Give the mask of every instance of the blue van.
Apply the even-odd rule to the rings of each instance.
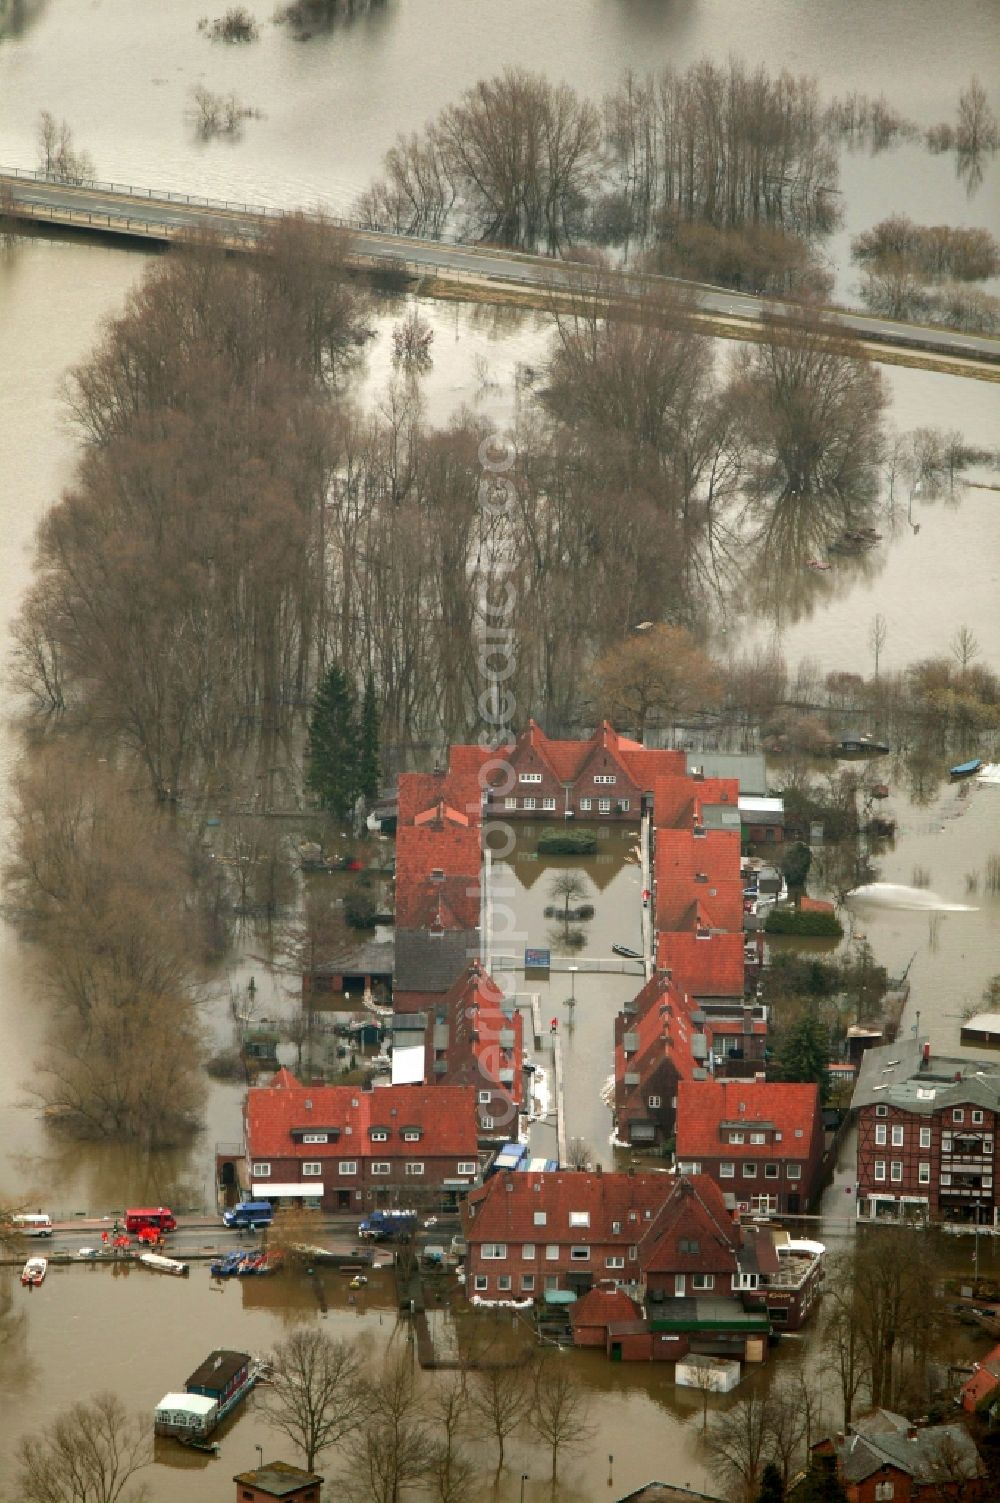
[[[269,1201],[246,1201],[223,1213],[223,1222],[228,1228],[257,1229],[270,1226],[273,1219],[273,1208]]]

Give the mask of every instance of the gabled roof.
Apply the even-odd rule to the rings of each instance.
[[[657,828],[693,828],[695,823],[700,823],[703,806],[711,804],[729,804],[738,814],[739,782],[732,778],[709,778],[697,780],[682,772],[657,778],[654,787],[654,820]]]
[[[678,1159],[723,1158],[736,1160],[742,1157],[757,1159],[809,1159],[822,1132],[818,1084],[713,1079],[704,1081],[683,1081],[679,1084],[676,1129],[676,1154]],[[731,1144],[728,1140],[729,1130],[768,1130],[764,1144]]]
[[[421,1128],[420,1144],[406,1144],[407,1156],[474,1158],[477,1150],[476,1098],[473,1086],[389,1086],[366,1091],[356,1086],[300,1086],[290,1077],[278,1085],[251,1087],[247,1092],[246,1113],[247,1151],[254,1160],[286,1158],[314,1159],[326,1157],[384,1158],[401,1149],[402,1139],[371,1145],[369,1127]],[[339,1139],[328,1145],[303,1144],[300,1137],[312,1127],[318,1132],[339,1130]]]
[[[605,719],[588,740],[558,740],[549,738],[534,720],[530,720],[526,730],[519,735],[515,744],[517,751],[531,751],[560,783],[574,783],[581,775],[595,756],[606,757],[615,765],[626,779],[641,791],[652,789],[657,775],[684,771],[684,753],[645,748],[640,743],[620,735]]]
[[[523,1084],[523,1018],[517,1010],[504,1008],[505,994],[475,958],[439,1000],[428,1018],[428,1041],[432,1058],[437,1045],[437,1018],[443,1015],[443,1025],[447,1032],[444,1080],[454,1083],[466,1082],[498,1089],[514,1104],[521,1104]]]
[[[743,999],[745,981],[744,939],[742,933],[717,933],[704,936],[691,931],[674,932],[662,930],[657,937],[657,966],[661,969],[670,969],[677,987],[695,997],[722,997]]]
[[[432,994],[445,992],[461,973],[470,958],[478,956],[482,944],[478,930],[413,930],[397,928],[395,942],[394,992]],[[407,1011],[419,1004],[407,1002]]]
[[[481,829],[477,826],[456,826],[436,819],[428,824],[404,826],[396,831],[396,874],[397,904],[400,886],[407,881],[426,878],[435,868],[450,876],[479,877],[481,863]]]
[[[439,879],[428,876],[420,877],[407,869],[401,877],[397,875],[395,922],[397,929],[475,929],[480,920],[481,890],[479,876],[449,875]]]
[[[482,1188],[469,1193],[462,1215],[468,1241],[483,1242],[566,1244],[620,1243],[623,1247],[637,1243],[652,1218],[664,1206],[676,1181],[666,1174],[588,1173],[562,1170],[550,1172],[500,1172],[491,1176]],[[570,1213],[588,1216],[589,1225],[570,1226]],[[544,1224],[535,1224],[535,1213],[544,1213]]]
[[[731,1273],[736,1271],[739,1232],[726,1208],[723,1193],[713,1181],[705,1176],[679,1176],[675,1189],[656,1224],[654,1244],[642,1259],[644,1273]]]
[[[926,1038],[898,1038],[893,1044],[868,1048],[863,1055],[852,1103],[853,1110],[880,1102],[911,1112],[929,1116],[938,1111],[967,1103],[994,1111],[1000,1110],[1000,1062],[993,1060],[983,1061],[932,1055]]]
[[[690,829],[659,829],[655,835],[656,927],[665,931],[698,928],[699,922],[712,929],[739,933],[742,942],[743,920],[743,884],[740,875],[740,837],[735,832],[713,831],[698,836]]]
[[[622,1014],[616,1030],[615,1069],[617,1111],[624,1116],[632,1116],[637,1109],[646,1117],[646,1094],[650,1083],[661,1066],[668,1064],[678,1079],[694,1079],[696,1071],[705,1072],[707,1042],[703,1037],[700,1045],[694,1042],[702,1031],[692,1018],[694,1008],[663,974],[653,976],[636,997],[636,1012]],[[626,1075],[638,1075],[637,1084],[626,1084]],[[626,1039],[636,1047],[626,1050]]]
[[[950,1477],[956,1473],[970,1480],[982,1474],[978,1449],[962,1425],[940,1425],[914,1429],[903,1416],[895,1416],[883,1411],[887,1419],[902,1420],[902,1427],[858,1422],[853,1431],[835,1445],[844,1480],[850,1483],[860,1482],[888,1465],[922,1482],[938,1481],[943,1463]]]

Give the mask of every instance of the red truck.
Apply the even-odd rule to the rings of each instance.
[[[152,1229],[162,1233],[172,1232],[177,1226],[177,1222],[170,1208],[159,1207],[155,1208],[139,1208],[127,1209],[124,1214],[125,1230],[130,1233],[137,1233],[146,1229]]]

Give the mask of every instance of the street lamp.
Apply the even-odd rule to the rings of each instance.
[[[566,1006],[575,1007],[575,983],[576,975],[579,970],[578,966],[571,965],[568,969],[571,976],[571,997],[566,1000]]]
[[[520,1483],[520,1503],[524,1503],[525,1489],[525,1484],[529,1478],[528,1474],[521,1474]]]

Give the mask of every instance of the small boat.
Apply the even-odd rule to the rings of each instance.
[[[42,1257],[32,1257],[26,1261],[21,1274],[21,1282],[23,1286],[35,1287],[41,1285],[47,1273],[48,1261]]]
[[[620,957],[637,960],[642,960],[642,956],[640,952],[631,947],[620,944],[611,944],[612,952]]]
[[[210,1271],[213,1277],[220,1278],[228,1278],[236,1275],[245,1255],[241,1252],[231,1252],[218,1259],[213,1260],[210,1265]]]
[[[806,567],[815,571],[829,571],[832,567],[829,562],[814,558],[812,558],[806,561]]]
[[[876,757],[886,755],[891,751],[888,744],[876,740],[872,737],[867,735],[846,735],[834,747],[834,757]]]
[[[368,1280],[366,1276],[362,1275],[355,1275],[350,1281],[349,1288],[354,1289],[359,1289],[367,1286]]]
[[[954,779],[960,779],[972,776],[978,773],[982,767],[982,761],[979,757],[952,766],[949,770],[950,777]]]
[[[179,1276],[186,1276],[189,1272],[189,1265],[178,1260],[155,1253],[146,1252],[139,1255],[138,1261],[145,1266],[153,1271]]]

